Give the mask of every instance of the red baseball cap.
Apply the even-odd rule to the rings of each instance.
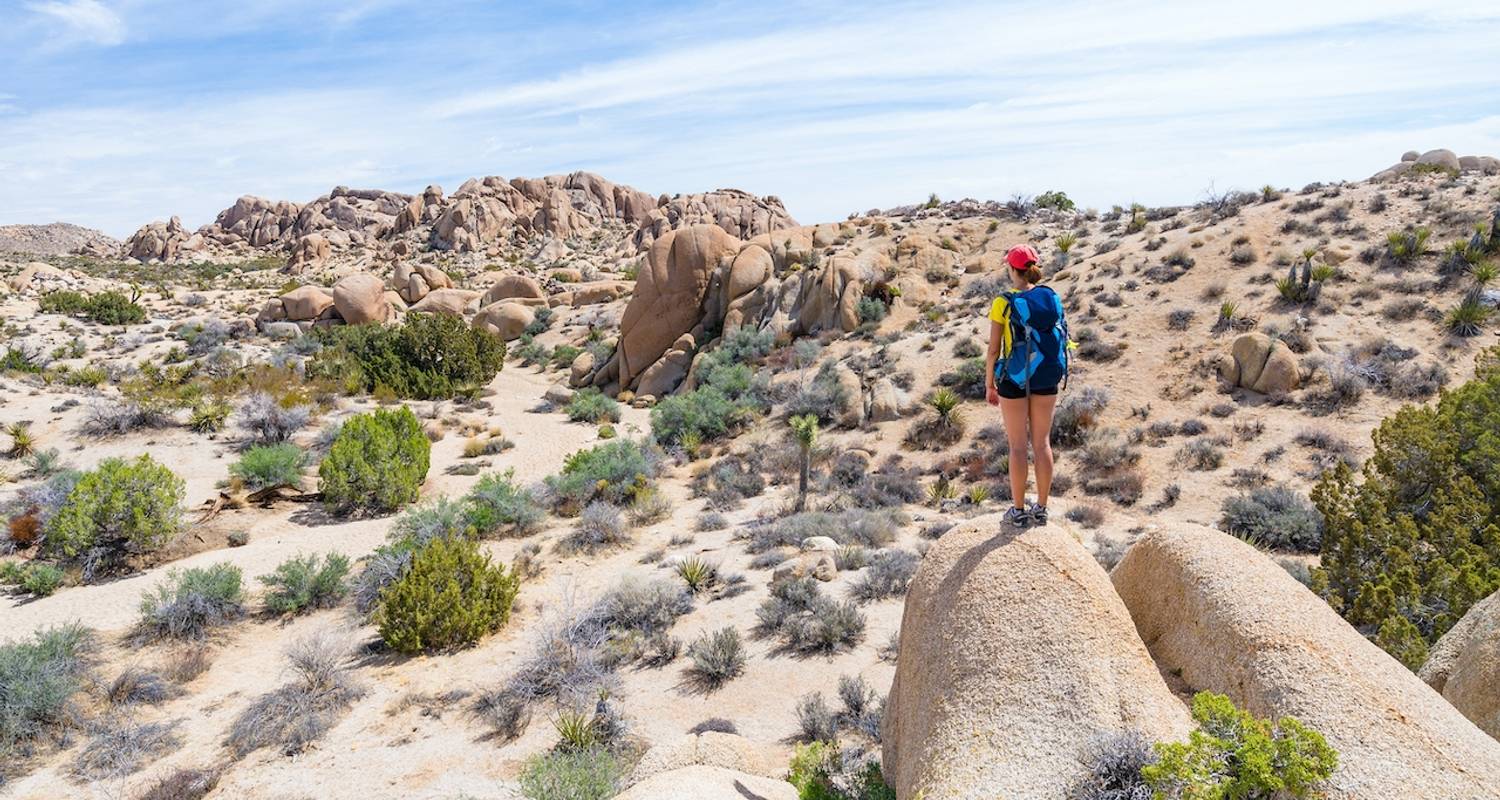
[[[1024,271],[1033,264],[1039,263],[1040,259],[1036,251],[1030,245],[1018,245],[1011,248],[1006,255],[1006,261],[1013,270]]]

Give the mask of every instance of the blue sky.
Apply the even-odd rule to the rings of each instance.
[[[306,202],[338,184],[415,191],[434,181],[451,190],[472,175],[529,176],[586,169],[657,194],[734,187],[781,196],[796,217],[810,223],[939,195],[1002,199],[1057,187],[1087,205],[1187,203],[1215,190],[1366,177],[1410,148],[1500,154],[1500,3],[1315,0],[1253,2],[1049,2],[797,3],[354,1],[0,0],[0,223],[73,221],[123,236],[144,222],[177,214],[196,227],[243,193]]]

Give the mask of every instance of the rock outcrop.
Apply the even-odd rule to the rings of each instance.
[[[1295,356],[1288,347],[1262,333],[1253,332],[1241,335],[1233,342],[1230,352],[1220,359],[1219,368],[1221,377],[1230,384],[1264,394],[1282,394],[1295,390],[1301,383],[1300,367]]]
[[[928,551],[910,586],[903,615],[896,673],[882,720],[883,771],[899,798],[992,798],[1052,800],[1068,796],[1083,772],[1080,757],[1102,737],[1134,730],[1151,740],[1184,738],[1190,726],[1184,704],[1168,689],[1103,569],[1060,524],[1021,531],[1002,530],[998,514],[973,519],[944,534]]]
[[[1397,163],[1371,176],[1371,181],[1385,181],[1395,179],[1424,167],[1454,174],[1472,172],[1490,175],[1500,174],[1500,159],[1490,156],[1459,156],[1450,149],[1434,149],[1422,153],[1412,150],[1403,154]]]
[[[474,328],[485,331],[505,341],[509,341],[520,337],[535,318],[535,311],[533,307],[518,302],[502,301],[482,307],[474,317],[471,323]]]
[[[1339,766],[1330,785],[1329,798],[1401,797],[1405,800],[1500,799],[1500,743],[1488,737],[1416,676],[1350,626],[1323,601],[1249,544],[1216,530],[1186,525],[1176,530],[1151,532],[1138,541],[1112,573],[1113,581],[1141,636],[1162,669],[1180,676],[1190,689],[1221,692],[1260,717],[1294,716],[1323,733],[1339,753]]]
[[[785,767],[769,755],[763,748],[736,734],[709,731],[699,734],[693,734],[655,745],[648,750],[632,771],[628,783],[635,784],[659,774],[694,766],[709,766],[758,776],[775,778]]]
[[[12,253],[30,256],[56,256],[72,254],[80,254],[96,256],[114,256],[120,248],[121,243],[100,231],[68,223],[0,225],[0,253]]]
[[[1419,673],[1420,677],[1474,723],[1491,736],[1500,740],[1500,592],[1496,592],[1470,608],[1460,621],[1437,642]]]
[[[164,261],[175,260],[192,234],[185,230],[179,218],[175,216],[166,222],[157,221],[148,224],[139,229],[127,239],[123,246],[128,257],[143,261],[157,260]]]
[[[385,285],[380,279],[367,273],[356,273],[340,279],[333,288],[333,302],[338,315],[348,325],[387,321],[391,308],[385,299]]]

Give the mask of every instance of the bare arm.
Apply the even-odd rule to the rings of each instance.
[[[1002,329],[1000,324],[991,320],[989,343],[986,358],[986,371],[985,375],[987,400],[992,404],[998,404],[998,397],[995,379],[995,367],[1002,345]]]

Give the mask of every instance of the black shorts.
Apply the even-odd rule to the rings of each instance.
[[[997,385],[997,391],[1000,397],[1006,399],[1023,399],[1028,395],[1025,388],[1008,379],[1002,379]],[[1030,386],[1030,394],[1046,396],[1058,394],[1058,384],[1054,384],[1047,386],[1034,385]]]

